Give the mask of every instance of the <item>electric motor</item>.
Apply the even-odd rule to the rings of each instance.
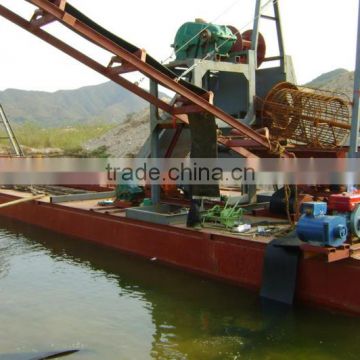
[[[332,216],[326,215],[327,209],[327,204],[324,202],[310,202],[302,204],[301,213],[303,214],[299,220],[297,226],[297,234],[300,240],[312,244],[312,245],[338,247],[342,245],[347,239],[348,230],[345,217],[341,216]]]

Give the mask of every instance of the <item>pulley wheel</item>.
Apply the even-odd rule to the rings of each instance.
[[[265,39],[261,33],[259,31],[258,38],[257,57],[257,66],[260,67],[260,66],[264,60],[266,55],[266,44]],[[251,41],[253,30],[246,30],[242,35],[242,37],[243,41],[247,41],[251,43]]]
[[[238,30],[238,29],[231,25],[227,25],[227,26],[237,38],[236,42],[235,42],[230,51],[231,53],[235,52],[239,52],[243,50],[243,42],[241,33]]]
[[[360,205],[359,203],[351,214],[350,219],[350,225],[351,233],[357,237],[360,238]]]

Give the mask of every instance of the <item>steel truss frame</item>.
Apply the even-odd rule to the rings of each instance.
[[[198,94],[145,61],[147,56],[145,50],[139,49],[133,53],[124,48],[75,17],[66,11],[66,0],[24,0],[38,7],[29,21],[23,18],[0,4],[0,15],[48,43],[113,81],[118,84],[181,121],[187,123],[187,114],[195,112],[207,112],[226,123],[233,128],[239,131],[244,137],[252,140],[264,150],[271,153],[274,145],[268,139],[226,113],[212,104],[213,93],[205,91],[204,96]],[[87,40],[113,54],[107,66],[105,66],[46,31],[41,27],[56,21],[62,24]],[[121,76],[121,74],[138,71],[151,80],[177,94],[179,99],[175,104],[169,104],[142,88]],[[257,157],[253,153],[242,147],[238,146],[232,150],[245,157]],[[292,156],[285,152],[282,156]]]

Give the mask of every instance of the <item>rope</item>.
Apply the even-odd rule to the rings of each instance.
[[[284,186],[285,195],[286,207],[286,211],[288,220],[291,225],[291,229],[294,229],[296,225],[295,223],[296,219],[296,215],[298,214],[298,188],[296,184],[294,186],[294,202],[293,207],[295,218],[291,218],[290,207],[290,201],[292,189],[291,188],[288,184]]]
[[[284,186],[285,198],[286,212],[287,218],[290,224],[294,223],[292,221],[292,220],[290,212],[290,203],[291,189],[289,185],[287,184]]]
[[[295,219],[291,218],[290,207],[291,189],[290,185],[286,184],[284,187],[286,207],[286,212],[287,218],[289,222],[291,225],[291,230],[295,228]],[[269,138],[270,148],[270,153],[278,155],[279,155],[280,158],[285,153],[286,149],[285,147],[281,145],[278,141],[271,143]],[[298,211],[298,189],[296,183],[294,186],[294,203],[293,208],[295,212],[295,215]]]
[[[268,151],[272,154],[277,155],[281,158],[286,151],[286,148],[279,143],[278,141],[272,142],[271,142],[269,138],[268,140],[270,147],[270,151]]]
[[[298,187],[296,183],[294,186],[294,209],[295,213],[294,226],[295,224],[295,220],[298,219],[299,211],[298,193]]]

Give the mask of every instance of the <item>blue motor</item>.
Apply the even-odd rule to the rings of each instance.
[[[308,202],[302,204],[301,211],[302,215],[297,225],[297,234],[300,240],[318,246],[324,246],[339,247],[346,241],[348,232],[345,216],[332,216],[326,215],[327,211],[327,204],[324,202]]]

